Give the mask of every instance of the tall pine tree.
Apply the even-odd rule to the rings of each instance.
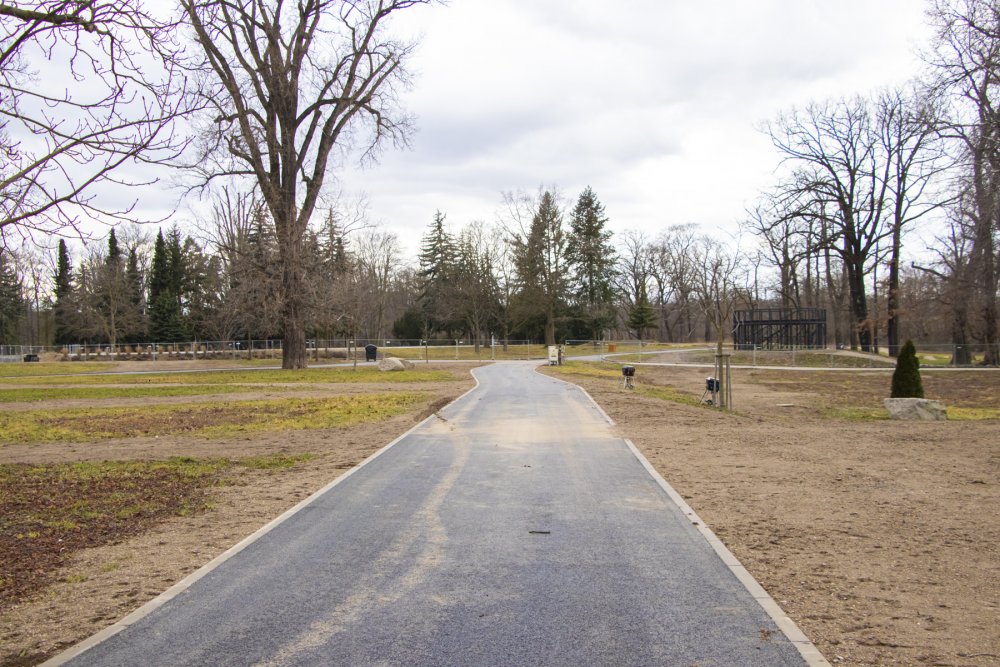
[[[419,274],[421,289],[420,303],[425,323],[425,329],[428,336],[436,331],[450,332],[454,325],[456,309],[454,275],[457,262],[457,250],[454,238],[445,228],[445,214],[437,210],[427,233],[423,236],[419,258],[420,269]]]
[[[18,323],[21,315],[22,299],[22,291],[20,282],[14,269],[14,263],[9,251],[0,246],[0,344],[12,345],[18,343]]]
[[[641,341],[643,340],[645,331],[656,326],[657,322],[656,314],[649,301],[646,287],[644,283],[640,287],[638,296],[634,305],[629,309],[627,322],[627,326],[636,332],[637,338]]]
[[[330,275],[339,278],[349,271],[348,243],[344,231],[338,223],[335,211],[331,207],[328,211],[320,232],[319,245],[324,264]]]
[[[154,342],[178,342],[187,338],[187,332],[183,322],[178,293],[179,284],[178,273],[175,263],[180,262],[179,234],[170,233],[171,241],[169,246],[160,229],[155,242],[149,281],[149,337]]]
[[[106,264],[110,266],[121,262],[121,251],[119,246],[114,228],[111,228],[108,239],[108,251],[106,259]]]
[[[99,339],[115,346],[125,337],[134,324],[126,279],[125,264],[114,228],[112,228],[108,236],[107,251],[102,265],[94,265],[92,289],[89,295],[87,307],[90,313],[91,332],[97,335]]]
[[[71,259],[65,239],[60,239],[58,246],[57,265],[54,280],[54,342],[58,345],[64,345],[74,342],[74,324],[77,314]]]
[[[146,317],[146,301],[144,291],[142,270],[140,265],[138,249],[133,246],[129,251],[125,274],[126,286],[129,303],[135,320],[133,326],[125,337],[126,342],[134,344],[145,341],[148,328]]]
[[[534,322],[541,326],[545,345],[556,344],[556,323],[563,310],[567,275],[566,260],[566,238],[563,226],[563,217],[555,197],[550,191],[544,191],[539,200],[526,236],[518,235],[514,238],[514,262],[518,283],[515,308],[524,324],[530,328]]]
[[[574,318],[590,338],[600,339],[614,321],[613,293],[612,288],[616,253],[611,241],[612,233],[605,228],[608,221],[604,207],[588,185],[578,198],[570,219],[570,229],[566,245],[566,259],[571,275],[569,290],[573,299]]]

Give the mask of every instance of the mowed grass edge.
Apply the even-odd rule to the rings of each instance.
[[[209,438],[225,437],[229,435],[273,431],[334,428],[387,419],[407,411],[428,398],[427,392],[411,391],[344,395],[325,398],[296,398],[128,407],[84,408],[53,410],[30,410],[0,414],[0,444],[27,445],[44,442],[82,442],[108,439],[178,435]]]
[[[22,403],[61,400],[94,400],[120,398],[149,398],[184,397],[249,393],[265,390],[272,392],[294,391],[297,387],[285,385],[268,385],[264,387],[257,385],[231,384],[227,385],[214,384],[206,385],[123,386],[125,387],[97,386],[71,387],[67,386],[6,388],[0,388],[0,403]]]
[[[620,385],[622,381],[621,365],[613,362],[584,362],[570,361],[561,366],[548,367],[555,373],[561,376],[573,376],[613,380]],[[699,397],[670,386],[637,383],[635,389],[636,394],[658,399],[695,407],[706,407]]]
[[[819,388],[822,397],[818,400],[816,416],[833,420],[856,421],[889,420],[889,415],[881,400],[888,396],[888,381],[884,378],[864,373],[859,374],[845,373],[830,374],[819,370],[814,372],[751,371],[753,375],[742,375],[741,381],[764,385],[783,391],[811,392]],[[941,395],[931,391],[927,397],[945,401],[949,421],[976,421],[1000,419],[1000,409],[997,405],[1000,374],[989,376],[957,371],[947,374],[925,378],[925,384],[937,389]],[[582,362],[570,361],[561,366],[549,368],[553,373],[570,379],[574,376],[609,380],[621,386],[621,364],[609,362]],[[695,393],[660,384],[651,384],[642,378],[637,378],[635,390],[636,394],[690,406],[707,407]],[[956,393],[962,384],[978,384],[977,392]],[[732,414],[740,414],[738,409]]]
[[[40,374],[32,376],[0,377],[0,384],[11,385],[126,385],[134,386],[155,385],[227,385],[231,384],[260,385],[371,383],[413,384],[417,383],[454,381],[456,376],[446,370],[424,370],[417,368],[402,372],[388,373],[371,366],[353,368],[348,366],[294,370],[262,369],[258,370],[208,370],[185,372],[99,373],[72,375]]]

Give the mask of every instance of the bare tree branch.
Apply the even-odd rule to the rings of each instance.
[[[110,205],[96,194],[106,186],[145,186],[156,178],[135,175],[143,164],[162,162],[177,156],[186,141],[174,128],[174,122],[186,109],[180,91],[181,74],[176,63],[177,47],[172,38],[172,26],[148,14],[138,0],[50,0],[32,3],[30,8],[8,3],[0,4],[0,238],[15,231],[24,236],[39,232],[46,234],[81,233],[79,223],[85,219],[111,222],[131,218],[136,204]],[[43,78],[33,68],[47,62],[67,73],[75,86]]]

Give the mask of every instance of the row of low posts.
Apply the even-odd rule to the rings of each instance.
[[[273,358],[282,354],[280,346],[254,347],[241,341],[237,341],[224,346],[215,344],[195,343],[124,344],[114,346],[106,345],[70,345],[57,350],[63,360],[154,360],[158,358],[171,359],[187,359],[236,357],[259,358]]]

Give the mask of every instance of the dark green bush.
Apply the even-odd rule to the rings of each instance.
[[[919,368],[919,362],[917,358],[915,348],[911,340],[907,340],[900,350],[895,370],[892,377],[891,398],[924,398],[924,393]]]

